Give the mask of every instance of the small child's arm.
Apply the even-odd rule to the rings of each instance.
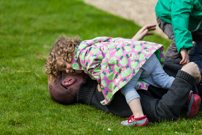
[[[97,88],[100,93],[101,91],[101,81],[97,81],[98,83]]]
[[[185,65],[185,64],[189,63],[189,56],[187,50],[184,48],[183,47],[180,51],[180,52],[182,59],[180,62],[181,65]]]
[[[145,36],[149,35],[153,35],[153,33],[149,33],[149,31],[153,31],[156,30],[156,25],[154,24],[149,24],[151,25],[146,25],[141,28],[133,37],[132,40],[137,40],[135,41],[142,40]]]

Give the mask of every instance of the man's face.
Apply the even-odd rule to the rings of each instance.
[[[80,85],[83,81],[83,74],[80,74],[72,75],[62,72],[64,73],[59,74],[54,82],[51,81],[49,76],[49,78],[48,83],[50,95],[53,100],[60,103],[65,104],[71,104],[76,102],[76,99],[77,95]],[[60,83],[61,80],[61,85]]]

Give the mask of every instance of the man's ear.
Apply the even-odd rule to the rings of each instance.
[[[59,83],[59,77],[58,75],[55,81],[51,81],[49,77],[48,82],[48,87],[50,95],[51,98],[55,101],[62,104],[72,104],[76,102],[76,96],[74,92],[69,89],[66,89],[62,87]]]

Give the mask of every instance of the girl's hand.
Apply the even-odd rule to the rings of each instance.
[[[71,68],[72,69],[66,69],[66,73],[72,75],[74,75],[79,74],[83,72],[82,70],[75,70]]]
[[[153,31],[156,30],[156,25],[152,24],[148,25],[143,26],[137,33],[136,33],[132,39],[133,40],[137,40],[135,41],[142,40],[145,36],[149,35],[153,35],[153,33],[149,33],[149,31]]]
[[[101,89],[101,85],[99,84],[98,83],[97,88],[99,92],[103,91]]]

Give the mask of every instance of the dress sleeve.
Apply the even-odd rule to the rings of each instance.
[[[89,57],[91,58],[84,60],[88,62],[86,63],[84,72],[85,72],[94,80],[101,81],[101,66],[99,60],[95,57]]]
[[[81,42],[79,46],[75,49],[76,54],[74,56],[74,61],[72,62],[72,66],[74,69],[85,70],[83,71],[91,77],[91,79],[99,81],[101,80],[101,64],[103,57],[102,48],[101,50],[102,45],[104,42],[108,42],[111,38],[112,37],[96,37],[96,38],[89,40],[85,40]]]

